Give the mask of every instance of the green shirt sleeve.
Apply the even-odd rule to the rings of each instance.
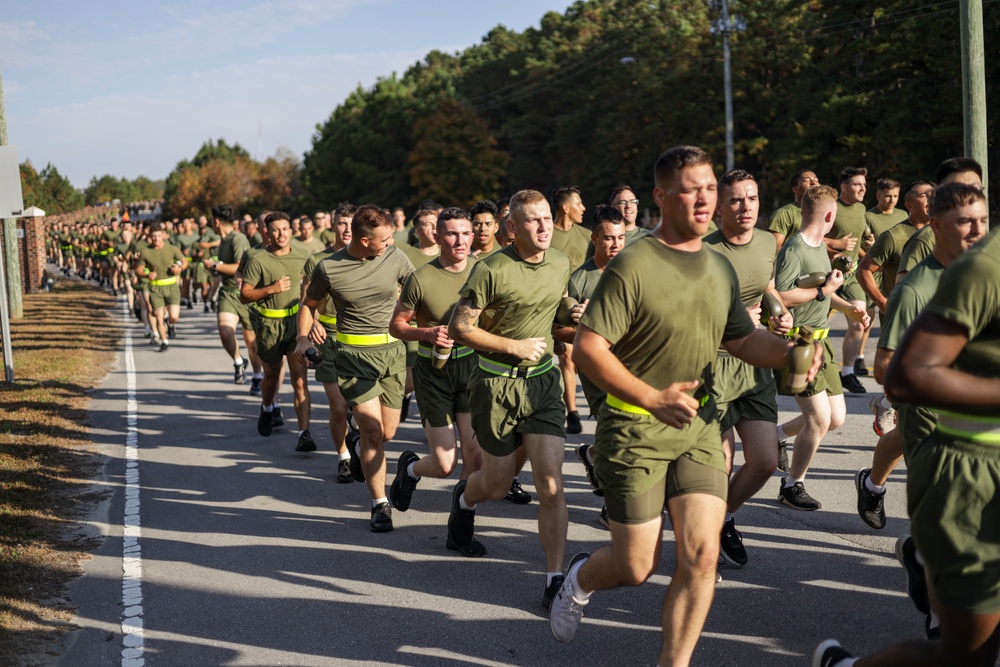
[[[414,273],[409,276],[404,282],[399,299],[401,305],[411,311],[416,311],[418,307],[423,300],[421,286],[416,274]]]

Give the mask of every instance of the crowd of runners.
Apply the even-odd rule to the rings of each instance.
[[[533,189],[464,209],[424,202],[409,220],[402,208],[347,204],[293,219],[279,210],[241,218],[225,203],[200,218],[142,223],[113,219],[108,227],[52,225],[52,260],[125,296],[153,344],[166,353],[183,308],[215,312],[222,346],[233,364],[233,380],[261,398],[256,430],[265,438],[285,422],[278,396],[286,378],[294,391],[295,450],[311,452],[309,372],[324,386],[332,440],[339,453],[338,483],[364,483],[371,497],[370,530],[385,533],[410,506],[422,479],[458,476],[444,529],[448,548],[470,558],[485,555],[490,547],[476,538],[475,520],[491,500],[531,503],[517,476],[530,461],[546,577],[540,588],[555,640],[571,641],[594,591],[643,584],[659,568],[665,512],[673,529],[677,564],[663,602],[660,665],[688,665],[712,603],[720,557],[742,566],[750,561],[734,516],[780,470],[776,499],[791,509],[814,512],[823,505],[805,489],[810,464],[826,434],[846,422],[845,392],[866,393],[858,377],[871,373],[884,390],[869,401],[877,440],[870,465],[855,475],[858,515],[869,527],[884,528],[887,476],[905,458],[911,531],[895,544],[914,604],[926,615],[926,640],[898,644],[877,655],[856,659],[832,640],[819,645],[812,660],[817,667],[888,665],[993,665],[1000,651],[1000,516],[994,497],[1000,478],[1000,238],[990,233],[980,165],[968,158],[946,159],[932,180],[877,180],[876,205],[866,210],[867,171],[846,167],[832,188],[806,168],[791,179],[793,201],[762,222],[755,176],[737,168],[717,179],[710,157],[698,147],[677,146],[655,163],[653,198],[660,220],[652,231],[637,225],[639,196],[629,185],[616,186],[583,227],[585,208],[579,189],[563,187],[548,198]],[[562,474],[566,434],[582,432],[575,396],[578,377],[597,429],[593,444],[575,450],[604,505],[599,519],[610,530],[610,545],[566,559],[567,513]],[[401,453],[390,481],[384,449],[407,414],[415,397],[428,449]],[[840,350],[829,338],[831,311],[841,311],[849,321]],[[777,395],[793,396],[801,414],[778,424]],[[880,333],[871,369],[862,353],[876,317]],[[740,442],[744,465],[732,465]]]

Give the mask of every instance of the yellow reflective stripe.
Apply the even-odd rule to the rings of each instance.
[[[159,279],[150,281],[150,284],[156,286],[161,286],[172,285],[177,283],[177,276],[173,276],[168,278],[163,279]]]
[[[318,320],[322,323],[327,325],[334,326],[337,324],[337,317],[321,314],[318,315]]]
[[[1000,445],[1000,418],[981,416],[972,416],[941,410],[938,414],[937,429],[943,433],[955,438],[979,444],[994,445]]]
[[[633,414],[645,416],[651,416],[650,412],[640,407],[628,403],[610,394],[607,394],[606,401],[610,407]]]
[[[299,305],[297,304],[287,309],[267,309],[257,305],[257,309],[260,314],[266,318],[273,319],[281,319],[295,315],[299,309]]]
[[[813,340],[823,340],[828,338],[830,329],[828,327],[823,329],[814,329],[811,337]],[[798,327],[793,327],[784,337],[791,337],[799,333],[801,329]]]
[[[336,337],[337,341],[344,344],[358,346],[371,346],[382,345],[394,342],[397,340],[388,333],[368,335],[349,334],[337,332]]]

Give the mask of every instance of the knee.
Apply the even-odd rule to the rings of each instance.
[[[846,415],[843,413],[837,412],[830,414],[828,430],[833,431],[837,430],[843,426],[846,420]]]
[[[551,504],[565,503],[563,489],[561,479],[553,476],[542,477],[535,474],[534,483],[538,495],[540,504]]]
[[[752,460],[745,463],[754,477],[758,479],[768,479],[773,475],[777,468],[778,457],[777,448],[775,447],[773,452],[760,453]]]
[[[656,563],[653,558],[644,558],[634,557],[617,563],[616,570],[617,583],[622,586],[639,586],[646,582],[655,572],[657,568]]]

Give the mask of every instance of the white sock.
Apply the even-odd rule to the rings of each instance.
[[[466,503],[465,496],[464,492],[460,495],[459,502],[460,508],[467,511],[475,510],[478,505],[471,505],[471,506]]]
[[[560,576],[563,574],[560,572],[546,572],[546,587],[548,587],[556,576]]]
[[[874,484],[869,476],[865,480],[865,485],[868,490],[872,493],[876,495],[882,495],[885,491],[885,486],[883,485],[879,486]]]
[[[263,411],[267,413],[269,413],[273,411],[273,405],[263,405]]]
[[[244,363],[242,356],[239,356],[234,362],[234,366],[242,366]]]
[[[865,358],[863,354],[855,357],[855,363],[859,362],[857,361],[861,361],[863,362]]]
[[[421,477],[414,472],[414,467],[417,462],[418,461],[414,461],[407,466],[406,472],[409,477],[419,480]]]
[[[340,457],[340,460],[345,461],[350,461],[352,457],[350,452],[349,449],[345,449],[344,451],[339,453]]]
[[[581,588],[577,579],[577,574],[580,568],[586,560],[586,559],[579,561],[570,569],[567,575],[572,587],[574,597],[581,602],[587,601],[592,593],[593,592],[586,592]]]
[[[794,478],[790,475],[784,479],[783,484],[784,488],[788,488],[799,482],[803,482],[805,478]]]
[[[297,431],[297,435],[300,436],[306,431],[303,430],[299,430],[301,431]]]
[[[263,372],[254,372],[252,376],[254,380],[255,379],[262,380],[263,378]]]
[[[734,518],[734,513],[731,513],[727,512],[725,516],[724,524],[725,523],[727,523]]]
[[[786,433],[782,425],[778,424],[776,427],[777,438],[779,443],[786,440],[790,439],[792,436]]]
[[[885,394],[880,400],[880,404],[883,408],[888,410],[892,408],[892,405]]]
[[[849,370],[851,371],[841,373],[841,377],[844,378],[854,375],[854,374],[853,370]]]
[[[376,499],[375,498],[372,502],[372,506],[373,508],[383,503],[387,503],[388,499],[384,497]]]

